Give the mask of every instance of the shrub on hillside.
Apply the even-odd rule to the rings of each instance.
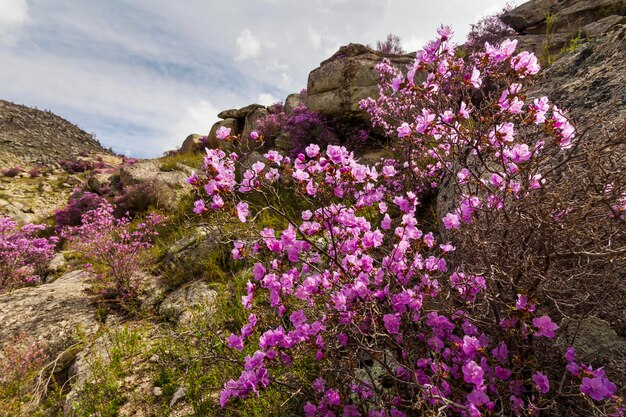
[[[21,227],[15,221],[8,217],[0,217],[0,294],[18,287],[39,283],[48,263],[53,258],[57,237],[44,238],[36,236],[47,227],[43,224],[27,224]]]
[[[604,369],[579,362],[574,348],[564,349],[555,343],[561,316],[579,317],[602,307],[603,297],[616,297],[624,269],[626,188],[623,168],[625,144],[618,135],[594,142],[578,134],[564,112],[545,97],[528,97],[525,82],[540,70],[536,57],[528,52],[515,53],[516,41],[505,41],[462,59],[456,57],[451,28],[441,27],[438,36],[420,51],[406,76],[385,60],[376,67],[381,75],[380,98],[364,100],[361,105],[394,143],[395,159],[386,159],[373,167],[360,164],[344,146],[310,144],[293,160],[270,150],[257,162],[218,150],[209,150],[204,164],[206,179],[194,175],[189,181],[203,196],[193,205],[196,215],[213,210],[228,218],[235,216],[251,229],[233,242],[232,258],[250,262],[253,278],[248,281],[241,305],[250,312],[246,324],[224,340],[242,372],[225,383],[219,399],[223,408],[277,384],[304,403],[305,416],[510,415],[537,415],[541,409],[556,414],[602,415],[623,413],[622,401]],[[436,220],[417,215],[434,191],[448,196],[448,208],[441,199]],[[281,228],[261,227],[252,219],[266,210],[285,220]],[[302,361],[315,363],[316,375],[290,372],[290,364]],[[417,71],[427,73],[424,83],[415,81]],[[294,215],[289,208],[296,203],[305,208]],[[296,197],[283,199],[287,189]],[[229,132],[222,132],[221,139],[230,140]]]
[[[476,23],[471,25],[471,30],[467,36],[467,40],[464,47],[469,53],[479,51],[484,47],[485,43],[489,43],[492,45],[498,44],[517,33],[514,30],[504,23],[500,18],[503,14],[511,10],[512,6],[508,5],[500,11],[482,18]]]
[[[383,53],[388,54],[402,55],[406,53],[402,46],[400,37],[394,34],[390,33],[383,41],[377,41],[376,46],[376,50]]]
[[[132,185],[124,186],[121,194],[117,196],[112,200],[115,207],[115,213],[116,217],[122,217],[127,215],[133,218],[152,209],[160,209],[170,206],[170,202],[174,198],[171,193],[171,190],[161,182],[156,180],[146,182]]]
[[[132,223],[129,217],[116,218],[113,214],[114,210],[113,206],[105,202],[94,210],[89,211],[82,216],[81,225],[64,229],[61,235],[70,241],[71,246],[97,276],[92,285],[93,290],[105,300],[116,300],[125,309],[132,310],[137,307],[140,290],[136,275],[144,270],[151,264],[151,258],[147,250],[152,247],[153,238],[158,235],[157,227],[164,222],[165,218],[160,215],[152,213],[147,216],[145,220]]]
[[[15,177],[20,174],[24,172],[24,170],[23,168],[19,166],[14,166],[16,167],[9,168],[3,171],[3,175],[6,177],[10,177],[11,178]]]
[[[87,212],[95,209],[107,200],[95,193],[79,191],[71,196],[66,207],[55,211],[55,219],[57,226],[57,231],[67,226],[77,226],[81,224],[82,216]]]
[[[82,173],[94,169],[94,166],[92,162],[83,160],[69,160],[63,159],[56,162],[61,166],[62,170],[63,169],[70,174]]]

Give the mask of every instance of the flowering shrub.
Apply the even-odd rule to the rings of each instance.
[[[235,216],[253,232],[233,242],[232,258],[252,260],[252,276],[241,304],[250,312],[247,323],[225,341],[234,352],[242,352],[241,375],[226,382],[219,401],[223,407],[235,399],[256,395],[275,382],[302,396],[306,416],[507,415],[536,415],[542,410],[558,411],[561,400],[577,395],[586,401],[576,405],[594,413],[623,413],[622,402],[603,370],[576,362],[572,348],[560,356],[552,347],[559,326],[551,316],[568,305],[547,287],[569,283],[557,274],[567,271],[588,283],[601,262],[612,261],[599,270],[612,276],[624,269],[623,207],[626,196],[619,138],[607,138],[600,147],[606,158],[582,161],[578,156],[584,141],[564,113],[546,97],[527,98],[523,83],[540,69],[535,56],[526,52],[515,53],[516,41],[490,45],[465,59],[456,58],[449,27],[441,27],[438,38],[425,46],[405,76],[386,61],[376,66],[381,75],[380,98],[364,100],[361,105],[395,142],[395,157],[373,166],[360,165],[345,147],[310,145],[293,158],[268,150],[264,160],[245,165],[246,154],[208,150],[204,165],[205,179],[194,174],[188,181],[206,196],[195,202],[194,212],[199,215],[210,210]],[[415,215],[433,190],[451,195],[447,209],[442,200],[438,224]],[[295,386],[288,365],[303,358],[317,362],[318,376]],[[589,177],[600,185],[598,195],[573,194],[579,185],[561,181],[571,173],[577,180]],[[285,220],[282,230],[255,227],[254,218],[267,209]],[[281,195],[287,188],[296,194],[298,203],[307,207],[296,216],[291,216]],[[565,234],[571,218],[583,222],[570,236]],[[565,200],[549,187],[567,184]],[[219,138],[235,140],[226,129]],[[424,82],[416,82],[417,72],[424,74]],[[234,174],[241,163],[242,179]],[[581,220],[581,212],[593,217]],[[604,163],[604,170],[592,164]]]
[[[500,18],[503,14],[511,10],[512,6],[508,5],[500,11],[488,16],[484,17],[478,21],[478,23],[471,25],[471,29],[467,37],[467,41],[464,46],[467,49],[471,52],[479,51],[484,45],[487,42],[493,45],[500,43],[509,37],[515,35],[515,31],[503,22]]]
[[[37,237],[38,233],[46,228],[44,224],[27,224],[18,229],[17,223],[8,217],[0,217],[0,294],[20,286],[33,284],[41,281],[40,275],[44,272],[48,262],[53,258],[57,237],[44,238]]]
[[[3,171],[3,175],[6,177],[10,177],[11,178],[15,177],[20,174],[24,172],[24,170],[23,168],[19,166],[14,166],[16,167],[9,168]]]
[[[77,226],[81,224],[82,215],[91,210],[94,210],[107,200],[97,194],[89,192],[80,192],[71,196],[66,207],[55,211],[55,219],[58,231],[67,226]]]
[[[128,217],[117,218],[113,216],[114,207],[104,201],[99,207],[82,215],[82,225],[67,228],[62,232],[62,236],[68,239],[72,244],[73,249],[88,263],[88,267],[96,273],[97,277],[92,288],[105,299],[113,299],[119,301],[122,306],[127,309],[133,309],[138,301],[139,291],[136,275],[150,264],[150,258],[146,250],[152,247],[153,238],[158,235],[157,226],[165,221],[165,217],[155,214],[149,214],[144,221],[133,224]]]
[[[122,193],[115,197],[114,201],[116,217],[122,217],[128,215],[132,218],[138,214],[143,213],[151,209],[158,209],[163,207],[172,197],[167,188],[162,182],[155,180],[135,184],[123,187]]]
[[[9,413],[4,415],[22,415],[21,411],[21,406],[23,401],[29,397],[26,394],[26,387],[29,380],[33,375],[45,362],[49,356],[45,353],[43,341],[27,342],[27,334],[20,334],[4,346],[0,351],[0,404],[4,413]]]
[[[74,174],[88,171],[94,169],[93,163],[83,160],[58,160],[57,162],[61,167],[63,169],[69,173]]]
[[[276,139],[282,132],[286,124],[288,117],[284,111],[284,107],[281,105],[273,105],[275,111],[271,112],[257,121],[256,131],[267,139]]]
[[[383,53],[390,54],[402,55],[402,54],[406,53],[401,44],[401,40],[399,36],[389,33],[384,41],[377,41],[376,46],[376,50]]]
[[[330,143],[337,143],[337,138],[333,130],[323,116],[316,112],[309,110],[304,104],[294,108],[291,114],[287,116],[282,107],[275,106],[275,110],[271,113],[259,120],[257,127],[257,131],[266,140],[271,140],[276,138],[283,132],[289,135],[289,139],[293,145],[291,155],[295,156],[303,151],[306,146],[311,143],[315,143],[324,148]]]

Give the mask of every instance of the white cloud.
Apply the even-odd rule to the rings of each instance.
[[[237,38],[236,42],[239,52],[238,56],[235,58],[238,60],[243,60],[256,57],[260,52],[261,48],[261,44],[259,40],[253,36],[249,29],[244,29]]]
[[[319,49],[321,45],[322,42],[322,38],[320,34],[313,29],[313,28],[309,27],[309,38],[314,49]]]
[[[447,0],[450,8],[447,13],[440,2],[404,0],[314,0],[307,2],[284,0],[233,0],[220,3],[217,10],[213,0],[187,0],[184,7],[167,0],[124,0],[112,6],[106,1],[44,0],[0,0],[0,98],[48,109],[96,134],[103,144],[141,156],[154,156],[179,145],[189,133],[206,134],[217,112],[224,109],[242,107],[255,101],[270,104],[306,87],[308,74],[341,46],[350,42],[369,43],[383,38],[391,31],[400,35],[406,50],[417,50],[436,35],[435,29],[442,23],[451,24],[457,33],[454,40],[462,42],[475,13],[503,6],[507,0]]]
[[[258,99],[258,103],[264,105],[270,105],[279,102],[280,100],[271,94],[269,93],[264,93],[259,95]]]
[[[207,100],[200,100],[200,101],[188,107],[180,119],[176,127],[172,133],[172,148],[180,146],[185,138],[189,135],[194,133],[204,135],[208,134],[211,127],[218,119],[217,114],[220,110],[215,107]]]
[[[15,42],[18,35],[18,32],[23,25],[29,21],[28,5],[26,0],[0,0],[0,43],[9,44]]]
[[[426,42],[425,40],[416,36],[411,36],[408,38],[404,39],[403,38],[401,42],[403,49],[407,52],[414,52],[418,50],[422,49]]]

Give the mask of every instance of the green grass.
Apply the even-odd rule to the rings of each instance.
[[[197,170],[201,168],[205,156],[201,153],[191,153],[189,154],[177,154],[170,156],[166,156],[159,159],[160,165],[162,171],[170,171],[181,170],[179,164],[181,164]]]

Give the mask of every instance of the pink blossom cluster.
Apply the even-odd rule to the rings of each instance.
[[[115,208],[107,202],[103,202],[99,207],[82,215],[82,225],[65,228],[60,234],[70,241],[74,250],[85,260],[93,271],[97,273],[97,280],[93,287],[104,297],[118,299],[124,307],[131,307],[136,302],[139,294],[136,276],[147,264],[148,259],[146,250],[152,247],[153,240],[158,234],[157,227],[166,220],[164,216],[154,213],[149,214],[144,220],[133,224],[129,217],[115,218],[113,214]]]
[[[37,235],[46,228],[44,224],[27,224],[21,227],[15,221],[8,217],[0,217],[0,293],[22,286],[41,282],[40,274],[45,271],[48,262],[52,259],[58,238],[54,237],[46,238]]]
[[[219,398],[222,408],[235,399],[257,394],[281,377],[275,370],[306,357],[337,371],[314,380],[304,411],[307,416],[407,416],[438,412],[446,415],[481,416],[508,409],[512,415],[537,415],[555,391],[552,375],[538,363],[524,360],[537,342],[554,340],[558,327],[549,315],[538,311],[537,300],[523,294],[493,317],[493,324],[476,316],[491,279],[454,266],[451,259],[457,249],[417,214],[429,189],[436,188],[447,173],[463,191],[456,207],[441,220],[446,229],[463,228],[484,211],[499,211],[511,200],[519,200],[544,186],[541,173],[527,170],[532,159],[547,153],[566,152],[574,144],[575,130],[562,111],[543,97],[533,100],[526,98],[522,81],[540,70],[534,55],[523,52],[515,55],[515,40],[489,45],[466,61],[456,57],[450,28],[441,27],[438,38],[418,52],[406,75],[386,62],[377,65],[381,75],[380,98],[363,100],[362,106],[396,143],[396,159],[386,159],[372,166],[360,163],[346,147],[329,145],[324,152],[313,143],[292,159],[270,149],[261,160],[246,164],[247,155],[207,149],[203,177],[193,174],[188,180],[202,196],[193,207],[198,215],[210,210],[232,215],[253,229],[255,237],[234,241],[233,258],[253,260],[252,275],[241,302],[250,315],[239,333],[229,334],[226,344],[236,352],[246,351],[239,377],[226,382]],[[615,388],[602,372],[587,373],[579,383],[580,393],[613,406],[618,401]],[[268,227],[258,230],[249,218],[263,210],[271,210],[288,224],[279,231]],[[291,217],[277,201],[285,188],[293,191],[308,208]],[[385,387],[366,364],[362,373],[355,371],[354,352],[380,365],[393,388]],[[478,104],[471,96],[486,85],[495,85],[497,90]],[[270,318],[263,314],[269,307],[274,314]],[[487,162],[471,164],[468,159]]]

